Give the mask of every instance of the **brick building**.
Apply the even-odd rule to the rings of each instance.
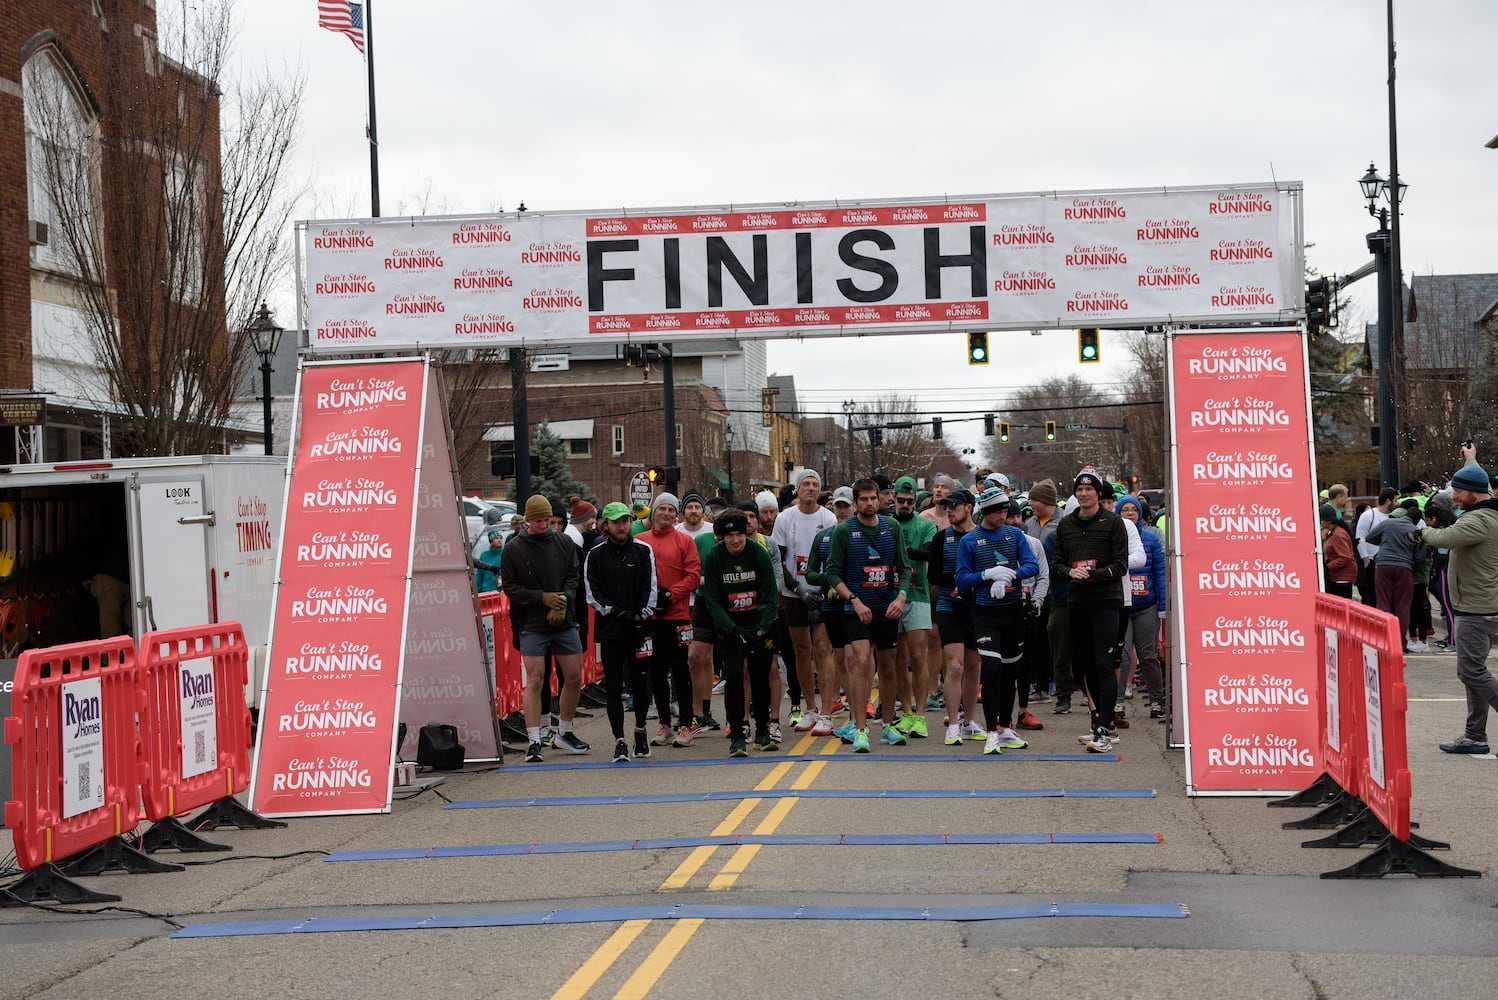
[[[63,218],[84,218],[99,240],[109,296],[117,303],[120,291],[108,276],[140,264],[109,220],[149,217],[155,206],[140,204],[138,162],[119,151],[138,147],[126,122],[138,110],[139,94],[203,89],[205,81],[157,51],[155,0],[29,0],[0,4],[0,337],[0,396],[45,398],[45,426],[0,428],[0,462],[59,460],[95,457],[108,453],[110,416],[122,412],[100,367],[84,318],[88,299],[80,276],[87,273],[63,237]],[[202,104],[178,103],[179,117],[207,107],[204,120],[217,148],[217,97]],[[168,164],[148,184],[182,183],[183,170]],[[202,308],[222,308],[220,289],[199,287]],[[58,162],[74,180],[60,194],[55,179]],[[60,144],[51,122],[62,122],[76,141]],[[87,213],[70,213],[65,204],[87,205]],[[205,166],[209,177],[217,177],[217,162]]]
[[[527,379],[528,416],[533,429],[544,421],[565,443],[574,477],[588,486],[602,503],[627,496],[628,479],[643,468],[665,465],[662,373],[659,366],[627,367],[617,346],[582,344],[566,348],[567,370],[531,371]],[[761,342],[714,341],[675,345],[674,372],[679,489],[727,495],[731,464],[736,498],[745,500],[755,489],[780,484],[779,458],[770,456],[771,430],[760,426],[765,347]],[[498,372],[469,425],[454,428],[456,451],[471,454],[460,473],[464,488],[486,496],[504,496],[512,481],[492,474],[490,457],[514,453],[509,376]],[[479,434],[490,447],[473,450],[471,436]],[[727,452],[729,422],[734,426],[732,462]]]

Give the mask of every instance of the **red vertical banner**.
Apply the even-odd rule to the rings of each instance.
[[[1254,794],[1296,790],[1318,774],[1318,674],[1322,655],[1315,642],[1315,596],[1319,589],[1318,521],[1303,336],[1297,331],[1240,330],[1172,334],[1169,355],[1169,384],[1173,437],[1176,600],[1172,609],[1185,667],[1183,684],[1188,794]]]
[[[394,734],[399,708],[427,365],[422,361],[398,360],[305,367],[298,390],[298,414],[272,622],[270,656],[265,676],[251,794],[252,807],[263,814],[285,816],[379,812],[389,810]]]
[[[468,760],[499,760],[501,755],[496,725],[493,683],[480,630],[478,606],[457,481],[454,472],[439,373],[433,368],[429,373],[423,441],[423,455],[417,505],[416,534],[402,686],[401,718],[408,726],[408,754],[412,752],[420,727],[428,723],[453,724]]]

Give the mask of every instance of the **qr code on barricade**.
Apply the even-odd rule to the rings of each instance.
[[[207,763],[206,732],[199,730],[193,733],[194,741],[194,745],[193,752],[195,765],[202,765]]]
[[[91,768],[92,761],[81,761],[78,765],[77,775],[78,779],[78,790],[77,795],[80,800],[90,799],[92,795]]]

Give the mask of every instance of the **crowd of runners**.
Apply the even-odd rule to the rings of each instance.
[[[1136,667],[1149,717],[1162,719],[1166,697],[1158,645],[1160,621],[1166,616],[1165,553],[1153,510],[1088,467],[1075,476],[1065,505],[1050,479],[1016,494],[1003,474],[985,474],[970,486],[939,475],[927,493],[912,477],[872,477],[828,490],[816,470],[797,469],[780,495],[766,491],[736,506],[692,492],[659,494],[648,509],[529,498],[508,542],[492,527],[478,561],[482,587],[501,586],[509,598],[512,636],[526,670],[527,761],[541,761],[547,748],[582,754],[591,749],[574,730],[584,645],[594,641],[601,661],[615,762],[650,757],[653,747],[686,747],[709,732],[723,735],[729,756],[780,749],[783,704],[794,732],[838,737],[858,754],[937,737],[950,747],[981,741],[984,755],[1028,748],[1023,732],[1045,728],[1033,708],[1048,702],[1055,716],[1086,708],[1090,721],[1078,740],[1089,752],[1108,753],[1123,727]],[[712,715],[713,693],[722,692],[723,723]],[[550,695],[552,670],[560,679],[558,694]],[[940,729],[927,723],[943,712]]]

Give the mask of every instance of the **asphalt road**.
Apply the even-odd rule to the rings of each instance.
[[[1280,829],[1304,812],[1266,808],[1263,799],[1186,798],[1181,753],[1164,748],[1164,727],[1138,718],[1119,744],[1119,759],[1028,761],[1024,752],[958,762],[938,738],[891,750],[884,760],[855,759],[833,740],[792,739],[780,752],[729,765],[536,769],[517,763],[453,775],[436,791],[457,801],[698,793],[692,801],[450,808],[432,791],[396,804],[390,816],[294,820],[288,829],[214,834],[235,849],[177,874],[97,876],[87,884],[121,894],[132,912],[54,913],[25,909],[0,910],[0,996],[42,999],[208,992],[215,996],[676,997],[756,996],[769,992],[815,998],[878,991],[969,997],[1480,997],[1498,995],[1498,884],[1491,879],[1498,827],[1493,821],[1498,760],[1443,756],[1434,744],[1459,732],[1464,710],[1451,656],[1413,656],[1407,672],[1414,816],[1422,834],[1452,842],[1442,859],[1484,872],[1484,879],[1327,881],[1317,877],[1368,852],[1301,848],[1312,834]],[[1127,843],[827,843],[826,835],[1158,834]],[[818,842],[553,853],[556,844],[737,835],[819,835]],[[525,854],[327,861],[320,852],[537,844]],[[1043,704],[1031,754],[1076,754],[1081,716],[1053,717]],[[655,762],[721,759],[727,741],[713,735],[687,750],[655,749]],[[985,797],[995,790],[1135,790],[1132,797]],[[603,712],[579,727],[596,749],[587,759],[550,753],[548,763],[607,760]],[[191,933],[299,927],[295,933],[173,938],[176,923]],[[984,796],[871,797],[881,790],[984,791]],[[1089,903],[1107,916],[1066,916]],[[870,797],[812,797],[840,790]]]

